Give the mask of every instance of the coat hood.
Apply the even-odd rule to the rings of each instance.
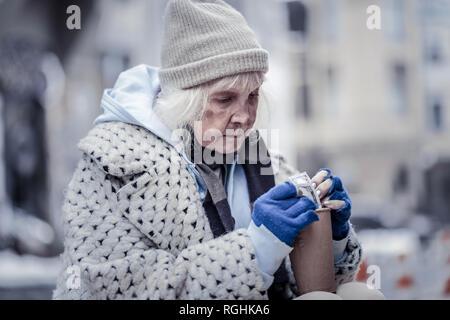
[[[192,162],[188,158],[185,153],[183,142],[176,139],[176,135],[172,135],[172,131],[163,123],[154,110],[154,106],[157,96],[161,89],[158,73],[158,68],[142,64],[122,72],[119,76],[113,88],[105,90],[101,102],[101,106],[103,113],[95,119],[93,133],[96,129],[104,131],[104,124],[111,122],[119,122],[138,126],[144,128],[158,138],[175,148],[186,164],[189,172],[195,180],[202,199],[206,194],[206,185]],[[89,145],[94,146],[98,141],[89,141],[89,136],[79,144],[88,154],[97,153],[92,150],[88,151]],[[120,166],[121,171],[117,171],[118,174],[126,172],[127,166],[122,165]],[[133,161],[137,164],[142,163],[142,161]],[[90,137],[94,136],[99,134],[91,133]],[[109,159],[109,154],[102,159]],[[137,165],[138,166],[132,170],[136,170],[141,166]],[[123,126],[118,125],[124,130]]]
[[[118,121],[136,125],[145,128],[160,138],[176,148],[180,153],[184,153],[180,144],[181,143],[172,137],[172,132],[161,120],[155,112],[153,108],[156,98],[160,90],[160,82],[158,74],[158,68],[142,64],[122,72],[119,76],[113,88],[105,90],[101,102],[101,107],[103,112],[94,122],[94,126],[104,122]]]

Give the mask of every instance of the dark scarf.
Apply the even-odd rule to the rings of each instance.
[[[196,168],[206,183],[207,191],[203,204],[211,229],[215,238],[234,230],[235,223],[227,198],[225,187],[226,176],[228,168],[227,164],[232,164],[236,156],[238,157],[238,163],[242,165],[246,177],[251,209],[252,211],[255,200],[275,185],[275,181],[271,164],[269,152],[262,138],[257,139],[257,142],[250,142],[250,137],[247,137],[241,147],[237,152],[230,154],[222,154],[205,148],[198,143],[191,130],[190,144],[191,148],[190,159],[195,164]],[[268,292],[270,299],[278,299],[282,297],[282,293],[276,288],[280,288],[279,284],[288,281],[287,271],[283,263],[274,275],[274,282]],[[205,152],[215,160],[211,163],[204,163],[206,158],[202,156]],[[214,172],[219,169],[222,171],[222,181]],[[262,169],[265,174],[261,174]]]

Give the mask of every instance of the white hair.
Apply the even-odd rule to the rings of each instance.
[[[195,121],[201,120],[208,104],[208,98],[212,92],[219,90],[237,89],[251,91],[261,86],[265,80],[265,75],[261,72],[249,72],[225,77],[188,89],[164,88],[159,94],[155,103],[154,110],[165,124],[172,130],[179,129],[185,129],[189,126],[192,126]],[[268,112],[267,99],[263,87],[259,91],[258,109],[255,123],[252,129],[256,129],[262,124],[264,117],[264,113]]]

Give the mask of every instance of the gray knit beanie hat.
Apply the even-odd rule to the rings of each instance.
[[[162,66],[159,72],[162,88],[171,87],[186,89],[216,79],[245,72],[259,71],[264,73],[268,71],[268,52],[261,48],[254,33],[250,28],[241,14],[232,7],[221,0],[170,0],[166,9],[165,18],[165,30],[162,51]]]

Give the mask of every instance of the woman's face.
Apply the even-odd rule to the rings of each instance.
[[[196,138],[203,146],[223,154],[231,153],[237,151],[248,135],[255,121],[258,107],[259,87],[251,91],[235,89],[219,90],[211,93],[209,97],[206,109],[201,120],[194,125],[194,130]]]

